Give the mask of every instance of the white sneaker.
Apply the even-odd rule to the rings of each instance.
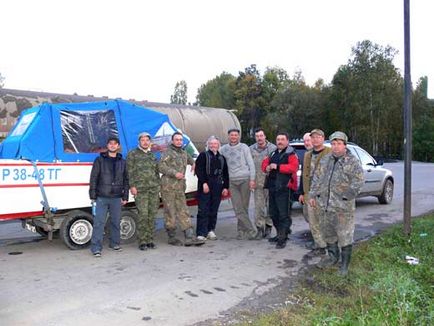
[[[217,237],[214,231],[210,231],[207,236],[208,239],[211,240],[217,240]]]
[[[196,239],[200,241],[205,241],[208,239],[206,237],[202,236],[197,236]]]

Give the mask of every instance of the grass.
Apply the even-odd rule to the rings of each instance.
[[[350,275],[346,278],[342,278],[337,275],[337,269],[333,268],[323,271],[315,269],[303,276],[293,293],[289,294],[286,307],[272,313],[258,316],[256,320],[249,321],[248,325],[374,325],[434,325],[434,215],[413,219],[411,237],[404,236],[402,232],[402,225],[397,225],[370,240],[356,246],[350,266]],[[419,265],[409,265],[405,259],[406,255],[419,258]]]

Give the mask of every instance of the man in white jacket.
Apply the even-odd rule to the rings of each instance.
[[[237,238],[241,240],[246,239],[252,240],[256,238],[257,233],[250,219],[249,218],[248,211],[250,199],[250,192],[254,190],[256,186],[255,181],[255,167],[249,147],[245,144],[240,142],[240,130],[235,128],[228,131],[229,144],[222,146],[220,152],[225,158],[227,162],[229,172],[230,188],[233,207],[238,221],[237,228],[238,234]]]

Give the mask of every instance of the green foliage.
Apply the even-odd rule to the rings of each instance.
[[[411,237],[403,236],[402,225],[397,225],[375,238],[361,244],[355,248],[348,278],[342,278],[336,275],[336,269],[321,271],[315,270],[302,280],[295,291],[289,295],[288,301],[296,303],[273,313],[262,316],[248,324],[253,325],[434,325],[434,238],[432,233],[434,229],[434,216],[430,215],[423,218],[414,219],[412,224],[413,230]],[[406,255],[418,257],[420,261],[419,265],[409,265],[405,259]]]
[[[179,104],[186,105],[187,103],[187,85],[186,81],[182,80],[178,82],[177,82],[175,86],[174,93],[171,97],[170,100],[171,104]]]
[[[229,109],[233,109],[235,105],[235,100],[234,95],[236,78],[232,75],[228,73],[224,72],[218,76],[202,85],[199,89],[196,99],[197,101],[196,105]]]

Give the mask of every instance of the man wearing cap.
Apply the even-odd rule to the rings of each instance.
[[[225,158],[228,166],[232,204],[238,221],[237,228],[238,233],[237,237],[239,240],[246,239],[252,240],[256,239],[257,233],[251,221],[250,222],[248,211],[250,199],[250,192],[255,189],[255,167],[249,147],[245,144],[240,142],[240,130],[235,128],[228,130],[228,135],[229,143],[222,146],[220,151]]]
[[[354,218],[355,206],[355,199],[359,193],[364,183],[364,178],[362,166],[357,158],[353,156],[346,146],[348,139],[346,134],[340,131],[336,131],[329,137],[333,151],[322,158],[316,172],[313,176],[311,187],[309,193],[309,205],[315,208],[318,208],[321,215],[321,227],[327,247],[328,256],[324,257],[317,265],[320,269],[335,265],[339,260],[339,256],[341,256],[342,262],[339,272],[339,274],[344,276],[348,274],[348,267],[351,259],[352,247],[355,224]]]
[[[201,245],[205,242],[196,239],[191,222],[190,215],[186,202],[185,192],[186,186],[186,180],[185,176],[187,165],[191,165],[191,171],[194,171],[195,164],[193,158],[183,149],[183,135],[179,132],[174,132],[171,138],[171,143],[167,150],[163,153],[159,163],[159,171],[162,175],[161,182],[161,192],[164,209],[165,226],[168,236],[168,244],[176,246],[183,246]],[[180,225],[185,237],[184,243],[176,238],[177,220]]]
[[[159,203],[160,180],[157,162],[155,155],[151,152],[151,138],[150,134],[146,132],[141,132],[138,137],[138,147],[130,151],[127,157],[127,164],[130,186],[130,190],[135,199],[136,206],[138,210],[137,231],[137,236],[140,250],[155,249],[155,245],[153,240],[155,228],[155,218],[157,214]]]
[[[255,166],[256,174],[255,180],[256,184],[256,188],[254,192],[255,212],[255,222],[258,233],[258,237],[263,238],[267,237],[271,232],[273,223],[268,213],[268,189],[264,189],[264,185],[266,174],[262,171],[261,166],[262,162],[266,156],[269,156],[277,147],[266,139],[266,136],[262,128],[257,128],[255,131],[255,137],[256,143],[250,146],[250,149]]]
[[[96,201],[96,213],[94,217],[92,237],[91,240],[91,252],[96,257],[101,257],[103,243],[104,229],[106,221],[107,211],[109,211],[110,217],[110,248],[116,251],[121,251],[120,242],[120,228],[121,206],[127,203],[129,195],[129,184],[126,166],[126,162],[118,152],[120,148],[119,138],[115,137],[110,137],[107,142],[107,151],[100,154],[94,161],[91,171],[89,189],[89,194],[92,204]]]
[[[323,238],[320,227],[319,214],[318,210],[310,206],[305,199],[307,199],[311,183],[320,161],[325,155],[331,152],[331,148],[324,146],[324,132],[320,129],[315,129],[311,131],[310,136],[313,148],[305,153],[304,157],[302,175],[302,182],[300,182],[300,195],[298,200],[303,206],[303,213],[306,213],[307,218],[314,242],[313,242],[311,255],[321,255],[326,253],[326,244]]]

